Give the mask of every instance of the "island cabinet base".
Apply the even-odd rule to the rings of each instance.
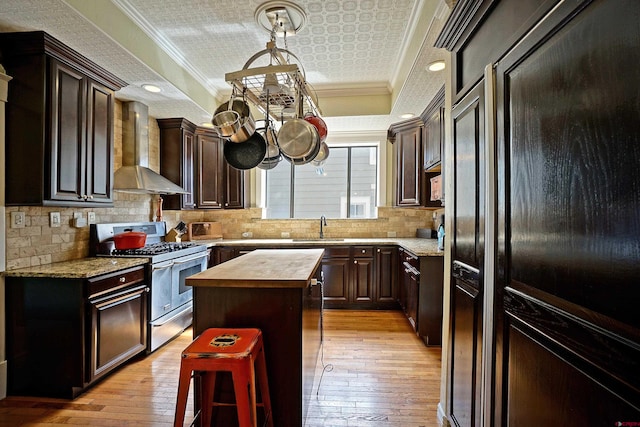
[[[321,296],[317,285],[304,288],[207,287],[203,286],[194,286],[194,317],[193,324],[194,338],[208,328],[215,327],[260,328],[263,334],[271,401],[273,413],[274,425],[282,427],[302,427],[312,390],[318,353],[321,342]],[[214,416],[215,425],[233,426],[235,421],[235,407],[230,407],[231,413],[222,408]],[[222,383],[217,388],[217,393],[231,394],[230,377],[221,376]],[[261,425],[262,412],[259,408],[258,425]],[[216,396],[224,400],[226,396]]]

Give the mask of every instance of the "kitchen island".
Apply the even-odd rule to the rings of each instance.
[[[321,343],[321,314],[322,300],[319,286],[314,286],[320,274],[320,266],[324,249],[259,249],[233,259],[187,278],[185,283],[194,288],[194,309],[193,328],[194,338],[210,327],[257,327],[263,332],[274,424],[283,427],[302,427],[311,395],[318,353]],[[223,401],[231,392],[228,376],[221,385]],[[234,415],[223,412],[223,407],[217,417],[221,420]]]

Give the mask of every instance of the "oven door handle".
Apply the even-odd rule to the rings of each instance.
[[[199,255],[186,259],[182,259],[174,261],[173,260],[174,264],[182,264],[207,257],[207,253],[205,251],[203,254]]]
[[[174,266],[174,262],[170,262],[172,263],[166,265],[160,266],[152,266],[152,270],[155,271],[163,270],[168,269]]]

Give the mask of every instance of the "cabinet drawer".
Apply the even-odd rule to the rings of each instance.
[[[374,253],[374,247],[370,246],[353,246],[353,256],[356,257],[373,257]]]
[[[350,247],[348,246],[343,247],[341,246],[335,247],[331,246],[333,247],[325,247],[324,250],[324,258],[333,257],[349,257],[350,255]]]
[[[94,278],[88,280],[87,289],[88,297],[93,298],[102,294],[142,281],[145,279],[144,270],[145,272],[144,266],[139,266]]]
[[[419,258],[417,256],[406,250],[402,250],[401,253],[402,262],[406,263],[411,266],[418,270],[419,270],[420,266]]]

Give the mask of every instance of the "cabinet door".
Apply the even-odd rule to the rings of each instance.
[[[86,83],[85,76],[73,69],[55,60],[50,60],[50,112],[51,136],[50,182],[48,199],[59,201],[82,201],[85,195],[84,186],[86,170],[85,115]]]
[[[243,209],[245,204],[244,193],[245,171],[231,167],[225,160],[224,164],[225,174],[225,203],[224,205],[225,209]]]
[[[441,163],[441,146],[443,131],[443,126],[444,108],[438,108],[427,120],[424,125],[423,131],[424,163],[424,170],[431,170],[438,169]]]
[[[196,207],[195,196],[195,171],[197,163],[196,156],[196,145],[194,132],[197,126],[183,118],[157,119],[160,130],[160,173],[166,178],[184,189],[189,193],[163,196],[164,201],[163,205],[165,209],[175,210],[184,209],[192,209]]]
[[[397,250],[395,247],[380,247],[376,249],[375,276],[375,284],[374,288],[375,302],[385,304],[392,306],[396,303],[397,295],[398,258]]]
[[[637,424],[640,417],[640,320],[638,313],[640,265],[640,185],[640,135],[637,128],[640,115],[640,25],[640,2],[634,0],[562,2],[496,65],[497,242],[496,291],[496,377],[503,379],[496,386],[496,417],[503,417],[499,425],[530,427],[551,423],[568,427]]]
[[[484,219],[484,87],[482,81],[452,109],[453,126],[453,175],[455,190],[455,198],[453,202],[453,230],[446,233],[452,237],[453,281],[451,304],[452,327],[451,344],[451,367],[452,381],[450,405],[450,416],[456,425],[472,427],[479,424],[479,393],[474,392],[480,389],[481,373],[476,367],[481,364],[482,296],[482,279]],[[474,271],[474,281],[468,281],[468,275],[457,276],[457,271]],[[458,264],[463,270],[455,269]]]
[[[421,127],[397,133],[395,146],[396,152],[396,206],[420,206],[420,184],[422,167],[421,156]]]
[[[86,174],[86,188],[85,193],[89,201],[100,203],[112,203],[113,151],[113,134],[114,130],[113,117],[114,95],[112,91],[89,79],[87,87],[87,124],[86,145],[87,149],[86,160],[87,167]]]
[[[369,303],[373,302],[374,296],[373,284],[374,284],[373,275],[373,257],[357,257],[354,258],[351,270],[351,302],[364,302]]]
[[[336,258],[331,257],[329,258],[324,258],[322,262],[322,270],[324,278],[323,287],[323,292],[325,305],[329,308],[341,306],[349,302],[349,291],[348,287],[349,283],[349,258],[345,257]]]
[[[207,133],[203,133],[196,136],[197,146],[197,155],[198,163],[197,170],[198,176],[196,188],[197,208],[222,208],[224,204],[223,198],[224,190],[223,174],[222,170],[223,164],[223,146],[218,137]]]

